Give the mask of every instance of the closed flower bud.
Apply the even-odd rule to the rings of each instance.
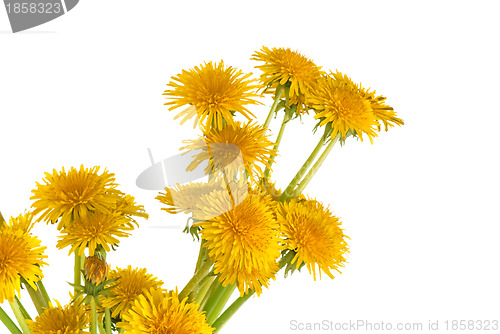
[[[93,284],[98,285],[102,283],[106,280],[108,274],[109,268],[108,264],[99,255],[95,256],[85,257],[84,268],[84,274],[85,278]]]

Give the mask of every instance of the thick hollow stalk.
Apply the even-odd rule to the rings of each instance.
[[[91,333],[93,334],[97,334],[97,317],[96,302],[94,298],[92,298],[91,301]]]
[[[221,282],[217,280],[216,279],[216,283],[215,287],[211,293],[205,305],[204,306],[203,310],[206,311],[207,322],[210,324],[215,320],[212,315],[213,314],[217,304],[218,304],[222,297],[226,289],[227,288],[223,287]]]
[[[24,285],[29,294],[36,309],[38,314],[41,315],[46,308],[48,308],[48,304],[46,303],[40,290],[40,289],[35,290],[31,285],[25,282],[24,281]]]
[[[213,263],[213,261],[207,260],[201,266],[184,288],[179,294],[179,300],[182,300],[181,301],[188,296],[191,291],[198,285],[205,276],[209,273]]]
[[[77,286],[81,285],[81,279],[82,261],[82,256],[78,255],[78,250],[79,252],[78,248],[75,252],[74,273],[74,285]],[[75,297],[78,293],[77,289],[75,287],[74,292]]]
[[[204,248],[204,240],[202,240],[200,244],[200,248],[197,262],[195,270],[195,274],[198,271],[202,264],[205,260],[207,255],[207,250],[205,246]]]
[[[105,334],[105,330],[102,323],[98,322],[98,330],[99,334]]]
[[[199,309],[201,310],[205,310],[205,306],[209,299],[212,294],[217,287],[219,283],[217,277],[215,277],[215,278],[210,285],[210,286],[205,294],[205,295],[202,300],[201,300]]]
[[[215,276],[208,276],[201,282],[200,283],[200,287],[198,293],[194,296],[193,297],[193,301],[201,305],[202,302],[210,289],[211,286],[214,280]]]
[[[325,149],[321,155],[313,166],[308,173],[304,178],[299,184],[293,194],[293,196],[298,196],[305,188],[312,179],[323,163],[326,158],[329,154],[333,147],[339,139],[339,136],[336,136],[335,138],[330,141]]]
[[[4,310],[0,307],[0,319],[5,326],[10,332],[12,334],[22,334],[22,333],[17,326],[11,319]]]
[[[42,281],[43,280],[41,280],[36,283],[41,294],[48,308],[50,305],[50,298],[44,285]]]
[[[319,153],[326,140],[324,135],[323,135],[316,146],[313,151],[296,174],[285,190],[280,197],[278,201],[284,201],[288,199],[294,194],[294,190],[297,184],[302,178],[304,176],[316,157]]]
[[[208,290],[207,283],[211,283],[214,276],[212,276],[209,274],[203,278],[193,290],[189,293],[188,298],[188,302],[192,302],[198,299],[199,300],[198,296],[200,292],[203,292],[203,295],[207,292],[205,291]],[[201,291],[204,290],[205,292]],[[199,298],[203,298],[203,296],[202,297]]]
[[[222,328],[228,321],[239,309],[254,293],[253,289],[252,291],[242,297],[240,297],[227,308],[222,314],[212,325],[215,329],[213,333],[218,333]]]
[[[252,290],[245,295],[236,299],[219,317],[211,326],[215,327],[214,334],[219,332],[222,328],[239,309],[256,291]],[[279,264],[280,271],[288,263],[292,260],[294,256],[293,252],[288,252],[285,256],[280,259]]]
[[[111,328],[111,324],[112,320],[111,316],[111,312],[109,308],[105,308],[105,332],[106,334],[110,334],[112,333]]]
[[[15,300],[19,307],[22,314],[25,319],[32,320],[29,314],[25,308],[24,307],[20,300],[19,300],[17,296],[15,296]]]
[[[19,324],[21,328],[23,334],[31,334],[31,332],[19,307],[16,301],[12,302],[9,301],[10,305]]]
[[[283,94],[284,90],[284,86],[280,85],[276,88],[276,92],[274,101],[272,105],[269,113],[264,124],[264,127],[268,127],[271,121],[272,117],[276,110],[281,99],[281,95]]]
[[[275,146],[272,148],[276,151],[278,150],[286,125],[287,124],[289,119],[286,113],[285,112],[284,118],[277,137]],[[269,176],[271,169],[270,169],[274,161],[275,156],[271,155],[269,158],[268,165],[265,169],[264,175],[264,179],[267,180]]]
[[[236,287],[235,283],[232,284],[225,287],[219,299],[212,309],[211,308],[210,313],[207,313],[207,321],[210,325],[211,324],[217,319],[221,312],[223,310],[229,299],[233,293]]]

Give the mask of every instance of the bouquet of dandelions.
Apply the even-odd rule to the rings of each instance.
[[[281,270],[287,275],[305,266],[315,279],[323,272],[330,277],[343,266],[348,248],[340,220],[322,203],[302,193],[337,141],[343,144],[349,136],[361,139],[366,135],[371,142],[379,130],[404,123],[382,97],[356,83],[339,72],[325,73],[309,59],[290,49],[264,47],[251,58],[264,64],[257,66],[262,72],[259,81],[234,68],[209,62],[174,76],[165,92],[170,110],[186,107],[176,118],[182,117],[182,123],[193,117],[204,133],[199,139],[187,141],[184,148],[192,157],[188,170],[203,169],[208,181],[167,187],[157,198],[168,213],[175,214],[182,212],[190,215],[186,228],[201,244],[194,275],[181,291],[164,289],[163,282],[141,268],[109,268],[105,257],[138,226],[135,218],[149,218],[142,206],[135,204],[135,198],[118,190],[114,175],[106,170],[99,174],[99,167],[52,171],[32,192],[32,211],[6,221],[0,215],[0,302],[9,301],[18,325],[0,307],[0,318],[10,333],[77,333],[86,330],[92,333],[217,333],[238,309],[253,295],[260,295]],[[57,248],[68,248],[75,258],[73,292],[67,306],[52,302],[42,282],[45,248],[31,230],[34,224],[40,221],[56,224],[60,233]],[[276,188],[271,172],[286,125],[299,117],[314,117],[318,122],[314,130],[323,129],[323,134],[317,145],[283,192]],[[246,106],[256,104],[263,93],[272,95],[274,100],[264,125],[259,125]],[[35,318],[28,314],[20,299],[20,289],[28,293],[38,313]],[[275,140],[271,140],[268,125],[277,114],[283,121]],[[237,288],[239,296],[231,305],[226,305]],[[239,115],[247,119],[245,123],[235,120]]]

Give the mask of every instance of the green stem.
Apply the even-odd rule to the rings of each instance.
[[[78,255],[78,253],[79,249],[76,249],[75,252],[74,272],[74,285],[79,286],[81,285],[81,276],[82,276],[81,272],[82,268],[82,256]],[[76,287],[74,290],[74,295],[76,296],[78,293],[78,291]]]
[[[0,319],[5,326],[10,332],[12,334],[22,334],[22,333],[16,325],[2,308],[0,306]],[[1,217],[1,213],[0,215]]]
[[[188,298],[188,302],[194,302],[197,298],[198,300],[198,296],[202,289],[203,290],[208,290],[208,287],[206,287],[208,281],[209,284],[213,281],[211,280],[214,276],[209,274],[208,275],[204,277],[194,289],[189,293]]]
[[[205,298],[214,280],[215,276],[208,276],[203,280],[205,281],[200,282],[200,288],[198,292],[194,297],[193,295],[193,301],[200,304],[201,306],[201,303]]]
[[[207,256],[207,250],[205,246],[204,248],[204,241],[203,238],[200,244],[200,248],[197,262],[195,270],[195,274],[198,271],[201,266],[201,265],[205,260]]]
[[[272,105],[269,113],[264,124],[264,126],[266,129],[269,125],[271,121],[272,117],[276,110],[281,99],[281,95],[283,94],[284,90],[284,86],[280,85],[276,88],[275,98],[274,101]]]
[[[22,314],[25,319],[32,320],[29,314],[26,310],[21,302],[18,298],[19,297],[15,296],[15,300],[19,307]]]
[[[97,334],[97,316],[96,303],[94,298],[92,298],[91,301],[91,333],[93,334]]]
[[[111,328],[111,324],[112,320],[111,316],[111,312],[109,308],[105,308],[105,332],[106,334],[110,334],[112,333]]]
[[[228,321],[239,309],[254,293],[253,289],[247,294],[242,297],[239,297],[236,301],[232,303],[212,325],[215,329],[213,333],[218,333],[222,328]]]
[[[247,294],[242,297],[237,298],[217,319],[212,325],[215,329],[213,333],[218,333],[222,328],[240,308],[255,292],[254,290],[250,290]],[[286,266],[286,264],[292,260],[294,256],[294,252],[288,252],[285,256],[280,259],[279,264],[279,270]]]
[[[208,260],[203,263],[199,269],[193,276],[191,279],[180,293],[179,296],[179,300],[181,301],[188,296],[191,291],[198,285],[203,278],[208,275],[213,264],[213,261],[209,260]]]
[[[211,323],[208,319],[212,318],[211,314],[212,314],[216,306],[219,302],[221,298],[225,291],[225,287],[223,287],[221,282],[217,279],[216,278],[215,285],[215,286],[203,308],[203,311],[206,311],[206,314],[207,320],[209,324]]]
[[[319,169],[337,141],[338,141],[340,137],[338,134],[334,139],[330,140],[330,141],[324,151],[313,166],[308,173],[304,178],[299,184],[297,188],[293,194],[293,196],[298,196],[305,188],[314,176]]]
[[[41,280],[36,283],[47,306],[48,308],[50,305],[50,298],[44,285],[42,281],[43,280]]]
[[[302,178],[312,164],[314,160],[319,153],[326,140],[325,134],[323,135],[319,141],[315,148],[308,158],[304,163],[290,183],[282,194],[278,200],[282,202],[289,199],[294,193],[294,189],[297,184]]]
[[[215,290],[219,283],[217,277],[215,277],[215,278],[210,285],[209,289],[208,290],[200,303],[200,307],[199,308],[200,310],[204,310],[205,308],[205,306],[213,292]]]
[[[287,122],[288,124],[289,118],[286,112],[281,126],[277,137],[275,146],[273,148],[276,152],[278,149],[284,132]],[[271,155],[270,155],[268,163],[268,166],[266,166],[264,174],[264,179],[267,180],[271,171],[271,167],[274,161],[275,156]]]
[[[15,301],[13,302],[9,301],[11,307],[20,326],[22,330],[23,334],[31,334],[31,332],[21,311],[18,305]]]
[[[207,321],[210,325],[211,324],[217,319],[223,309],[236,288],[236,284],[234,283],[225,287],[219,299],[212,309],[207,312]]]
[[[24,281],[24,285],[29,294],[36,309],[38,314],[41,315],[48,306],[48,304],[46,304],[41,292],[40,293],[40,289],[35,290],[31,285]]]
[[[102,323],[99,322],[97,323],[98,327],[99,334],[106,334],[105,331],[105,330]]]

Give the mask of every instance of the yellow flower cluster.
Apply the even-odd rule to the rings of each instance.
[[[363,134],[372,140],[383,125],[386,131],[391,126],[403,124],[391,107],[385,104],[386,98],[353,82],[350,78],[339,72],[326,72],[305,56],[288,48],[263,48],[253,54],[252,59],[262,63],[257,68],[261,70],[259,89],[266,93],[274,94],[274,102],[265,124],[261,126],[245,112],[248,123],[241,123],[235,119],[243,108],[243,103],[237,107],[218,104],[218,110],[199,107],[213,104],[215,95],[219,101],[248,101],[246,92],[256,87],[252,81],[244,90],[241,81],[216,88],[214,83],[227,77],[221,74],[219,79],[214,79],[214,68],[223,68],[209,63],[173,77],[174,82],[182,79],[182,87],[170,81],[171,89],[166,91],[172,110],[179,106],[190,105],[192,113],[183,112],[177,116],[204,118],[217,121],[204,122],[201,127],[203,134],[199,139],[185,141],[187,145],[183,149],[195,155],[186,171],[192,171],[202,166],[211,181],[168,187],[156,198],[165,205],[164,210],[173,214],[181,212],[192,214],[194,222],[190,231],[200,235],[206,252],[205,259],[214,262],[213,273],[224,286],[237,285],[241,296],[250,292],[260,294],[281,267],[300,269],[304,264],[316,279],[318,269],[333,278],[332,270],[338,271],[346,260],[347,245],[340,221],[330,210],[318,201],[307,198],[300,193],[314,173],[305,177],[298,173],[285,193],[277,192],[269,180],[271,165],[275,160],[282,135],[281,129],[276,142],[271,141],[267,126],[272,115],[282,108],[286,111],[283,126],[296,115],[302,115],[312,108],[318,127],[325,127],[325,132],[318,148],[330,138],[332,143],[338,140],[344,141],[350,134],[363,140]],[[197,88],[211,86],[211,95],[192,94]],[[308,169],[320,150],[315,150],[304,166]],[[319,160],[318,168],[331,148],[328,148]]]
[[[404,123],[386,102],[386,98],[356,83],[340,72],[326,72],[305,56],[288,48],[263,48],[253,54],[252,59],[262,63],[256,67],[262,71],[259,80],[223,63],[205,63],[172,77],[164,93],[170,110],[184,108],[174,118],[182,118],[181,124],[192,118],[202,131],[198,139],[184,141],[183,151],[193,159],[185,172],[202,169],[208,179],[200,182],[170,186],[156,197],[169,214],[190,214],[186,230],[200,239],[200,249],[194,275],[181,291],[164,289],[162,281],[142,268],[110,268],[105,257],[118,246],[121,238],[129,237],[138,226],[136,218],[149,218],[143,206],[136,203],[134,197],[119,190],[114,174],[97,167],[52,171],[32,191],[32,211],[6,221],[0,216],[0,303],[8,299],[21,330],[0,307],[0,319],[12,333],[79,333],[88,328],[91,334],[120,332],[131,333],[217,333],[240,306],[254,294],[261,295],[283,268],[286,275],[306,267],[314,280],[324,274],[331,278],[345,265],[349,249],[341,221],[329,207],[302,192],[337,141],[344,142],[350,136],[372,140],[380,131]],[[279,150],[286,125],[298,116],[314,118],[325,131],[318,144],[299,171],[282,192],[271,179],[272,165],[280,159]],[[67,305],[53,304],[42,282],[46,248],[33,233],[35,223],[41,221],[56,225],[60,234],[56,245],[58,249],[66,248],[75,256],[72,300]],[[263,125],[247,107],[259,104],[260,92],[273,95],[273,103]],[[20,300],[21,287],[27,289],[38,313],[38,317],[30,317]],[[268,125],[280,110],[284,110],[283,123],[275,140]],[[230,306],[226,306],[236,288],[240,295]]]
[[[47,173],[43,184],[37,183],[37,188],[32,191],[33,195],[31,199],[36,201],[32,204],[34,216],[39,214],[38,221],[44,220],[51,223],[58,223],[57,227],[61,233],[57,246],[60,249],[70,246],[69,254],[75,251],[82,256],[87,247],[92,257],[99,246],[109,252],[112,246],[119,244],[119,237],[127,237],[137,224],[133,216],[148,218],[142,206],[136,205],[135,200],[132,196],[125,194],[118,190],[114,175],[106,170],[100,174],[98,166],[89,169],[81,166],[79,170],[72,168],[67,172],[63,167],[61,172],[54,170],[52,174]]]
[[[262,63],[256,67],[262,72],[257,86],[252,80],[229,83],[228,74],[222,74],[224,66],[209,63],[174,76],[166,92],[171,110],[181,107],[188,107],[174,118],[183,117],[182,123],[192,117],[203,120],[200,128],[203,134],[197,139],[184,141],[187,145],[181,148],[193,158],[186,172],[192,172],[202,167],[209,181],[168,186],[157,198],[164,206],[163,210],[171,214],[184,213],[191,215],[191,224],[185,229],[202,240],[195,275],[180,295],[198,301],[207,313],[208,322],[216,327],[224,324],[233,310],[231,305],[227,313],[219,314],[235,287],[241,296],[233,306],[254,293],[260,296],[263,287],[267,287],[281,269],[285,268],[285,273],[292,272],[305,266],[315,279],[323,273],[332,278],[346,262],[348,236],[344,234],[340,220],[328,207],[302,193],[337,141],[345,142],[348,136],[358,137],[361,141],[365,135],[372,141],[380,130],[404,123],[386,102],[386,98],[353,82],[350,78],[339,72],[326,72],[301,53],[287,48],[263,48],[253,54],[252,59]],[[276,160],[286,124],[298,116],[305,117],[311,109],[314,113],[313,118],[317,120],[316,128],[323,127],[325,134],[297,174],[284,191],[278,190],[270,179],[272,165]],[[258,103],[248,92],[254,89],[273,95],[274,100],[266,120],[262,126],[243,106]],[[268,126],[274,116],[284,109],[283,123],[275,140],[271,140]],[[250,74],[245,75],[238,71],[238,77],[248,79]],[[230,106],[219,101],[230,101],[237,104]],[[242,114],[246,119],[244,124],[237,119]],[[220,74],[215,74],[214,68],[219,69]]]
[[[186,332],[213,333],[206,320],[204,312],[198,310],[199,305],[179,299],[175,293],[165,294],[162,282],[142,268],[133,269],[130,265],[124,269],[119,268],[109,271],[109,266],[104,260],[106,256],[119,242],[119,238],[128,237],[137,225],[135,217],[149,218],[142,206],[135,203],[135,198],[119,191],[113,174],[105,171],[99,174],[99,167],[85,168],[55,171],[51,174],[46,173],[46,178],[33,191],[33,212],[11,219],[9,223],[0,222],[0,284],[0,298],[14,302],[14,293],[20,290],[22,280],[37,290],[36,282],[43,277],[41,269],[45,257],[39,240],[30,234],[35,218],[55,224],[61,233],[56,246],[61,249],[69,246],[69,253],[75,253],[75,296],[70,304],[63,307],[58,302],[56,307],[48,299],[36,300],[40,315],[33,320],[27,320],[25,326],[33,333],[79,333],[88,327],[93,334],[100,322],[101,330],[111,334],[111,328],[119,328],[131,333]],[[80,267],[86,282],[83,286],[79,285]],[[81,269],[79,262],[85,257],[84,265]],[[39,306],[44,303],[45,308]]]

